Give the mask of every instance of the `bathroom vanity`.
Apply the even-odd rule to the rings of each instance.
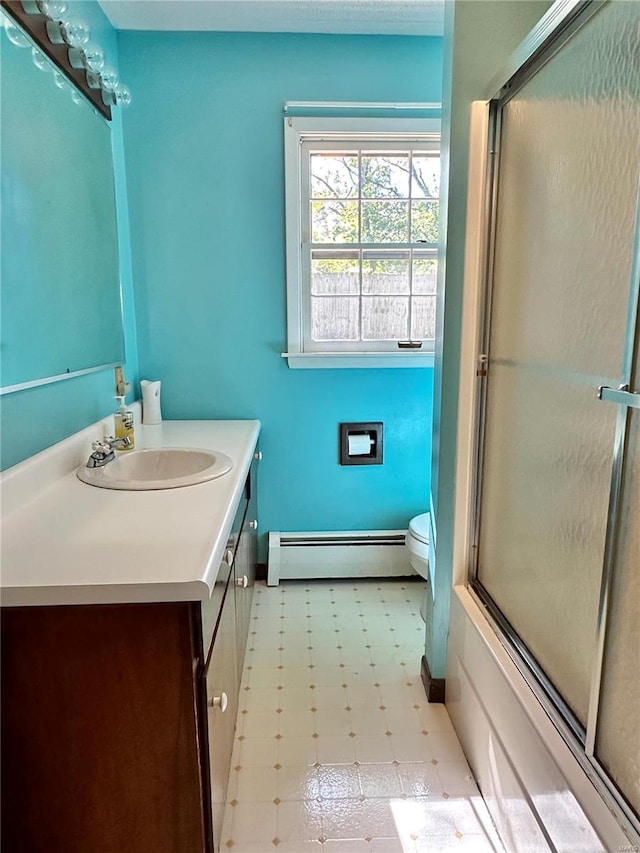
[[[138,431],[137,446],[192,447],[221,451],[233,460],[233,469],[220,478],[189,487],[154,491],[117,491],[85,485],[75,477],[75,467],[90,449],[89,430],[11,469],[3,479],[2,652],[2,850],[56,853],[194,853],[218,850],[237,710],[240,677],[247,639],[256,560],[256,481],[258,421],[172,422]]]

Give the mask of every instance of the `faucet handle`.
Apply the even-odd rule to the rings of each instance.
[[[103,443],[107,446],[109,450],[116,448],[127,447],[131,445],[131,440],[130,436],[120,437],[122,438],[116,438],[112,436],[104,436]]]
[[[101,467],[115,458],[115,453],[111,445],[104,440],[96,440],[92,442],[92,452],[87,461],[86,466],[92,468]]]

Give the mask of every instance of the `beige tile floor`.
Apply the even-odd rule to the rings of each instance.
[[[410,853],[460,851],[484,853],[503,851],[443,705],[428,705],[419,674],[425,627],[418,613],[424,584],[403,580],[284,582],[277,588],[256,585],[222,836],[222,849],[240,853],[315,853]]]

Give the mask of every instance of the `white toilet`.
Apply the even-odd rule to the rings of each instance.
[[[405,543],[409,553],[410,563],[417,573],[428,582],[429,578],[429,543],[430,513],[423,513],[411,519],[405,539]],[[425,595],[419,612],[425,622],[426,606],[426,601],[428,589],[425,589]]]
[[[411,564],[418,574],[422,576],[425,580],[429,580],[429,539],[430,515],[428,512],[419,515],[411,519],[405,539],[405,543],[408,549]]]

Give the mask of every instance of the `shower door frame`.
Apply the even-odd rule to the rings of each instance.
[[[487,384],[496,233],[502,109],[515,94],[610,0],[565,0],[555,4],[513,56],[509,65],[495,80],[490,90],[496,93],[486,104],[486,156],[482,216],[482,268],[478,312],[478,340],[472,460],[473,464],[468,514],[467,585],[469,592],[482,609],[522,675],[577,760],[632,842],[640,845],[640,822],[629,804],[610,778],[595,754],[596,739],[610,596],[613,579],[630,404],[619,400],[612,454],[611,481],[600,595],[597,617],[597,642],[586,728],[582,725],[478,579],[479,536],[481,523],[483,453],[486,422]],[[634,244],[626,328],[619,390],[632,387],[633,382],[640,384],[640,377],[633,377],[633,366],[640,334],[640,190],[638,186]],[[601,398],[598,389],[594,388],[594,396]]]

